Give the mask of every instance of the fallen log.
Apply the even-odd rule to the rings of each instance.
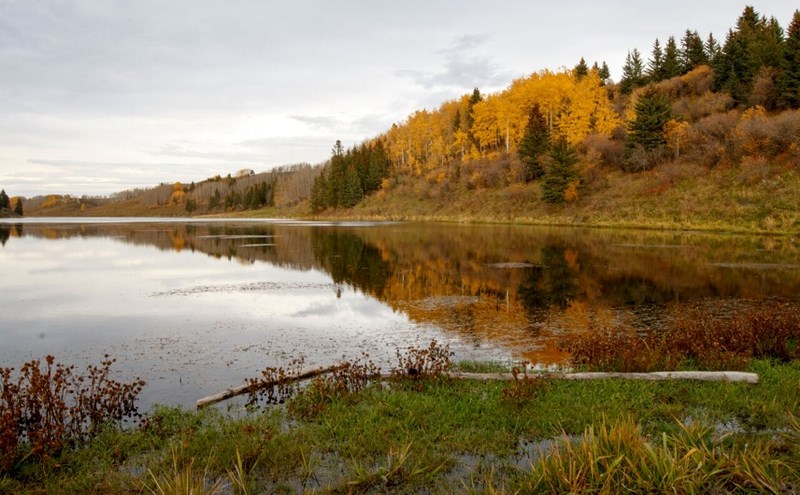
[[[332,372],[344,366],[342,364],[335,365],[304,371],[297,374],[284,377],[282,379],[268,380],[261,381],[254,384],[246,384],[230,388],[218,393],[208,396],[196,401],[196,408],[199,409],[248,392],[255,391],[271,386],[290,383],[309,379],[323,374]]]
[[[760,380],[756,373],[730,371],[664,371],[662,372],[631,373],[619,372],[586,372],[564,373],[530,373],[529,377],[541,376],[554,379],[577,380],[618,379],[625,379],[657,381],[672,380],[691,380],[725,382],[739,382],[757,384]],[[481,380],[503,380],[508,381],[515,380],[512,373],[449,373],[450,377],[462,379]]]
[[[534,372],[526,376],[533,377],[539,376],[550,379],[579,380],[619,379],[656,381],[677,380],[690,380],[724,382],[738,382],[756,384],[760,381],[757,373],[729,371],[664,371],[662,372],[584,372],[566,373]],[[310,370],[278,380],[262,381],[253,385],[247,384],[231,388],[216,394],[201,399],[196,402],[197,409],[252,391],[258,390],[262,388],[304,380],[337,370],[344,366],[340,364],[332,366]],[[511,373],[480,373],[452,372],[447,374],[450,378],[471,380],[490,381],[513,381],[516,377]],[[378,377],[382,379],[393,377],[391,374],[382,374]],[[525,375],[518,374],[517,379]]]

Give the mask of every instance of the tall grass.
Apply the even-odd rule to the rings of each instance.
[[[634,371],[673,370],[684,367],[712,370],[743,370],[752,359],[774,359],[785,362],[797,358],[797,345],[800,338],[800,317],[797,306],[774,302],[729,318],[719,318],[695,309],[680,309],[674,323],[664,332],[641,335],[632,331],[618,330],[575,335],[562,339],[561,348],[571,353],[571,362],[575,366],[592,370],[629,372]]]

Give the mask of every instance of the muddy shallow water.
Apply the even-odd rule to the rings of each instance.
[[[60,361],[86,366],[106,354],[116,358],[119,379],[141,376],[148,382],[140,402],[145,409],[155,402],[192,406],[197,399],[257,375],[264,366],[282,365],[301,355],[309,366],[334,363],[344,355],[356,357],[365,352],[388,369],[398,348],[427,344],[432,339],[449,344],[457,359],[523,359],[546,366],[561,363],[565,356],[556,345],[561,334],[621,325],[656,329],[686,305],[700,305],[722,315],[769,299],[796,300],[800,290],[800,249],[796,239],[678,233],[651,233],[558,228],[352,222],[343,224],[267,221],[220,221],[85,219],[35,219],[20,223],[0,223],[0,367],[18,367],[26,360],[52,354]]]

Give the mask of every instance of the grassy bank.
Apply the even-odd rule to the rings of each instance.
[[[198,412],[167,408],[157,409],[141,427],[121,432],[110,428],[81,449],[67,450],[47,463],[22,463],[0,480],[0,493],[190,493],[177,487],[191,484],[215,493],[343,493],[412,492],[539,493],[573,489],[612,493],[625,488],[662,491],[672,486],[677,492],[753,492],[788,489],[800,486],[799,365],[760,360],[748,366],[762,378],[759,385],[725,383],[601,381],[583,382],[525,379],[509,383],[430,379],[371,384],[357,393],[327,395],[322,408],[308,407],[309,394],[300,394],[285,406],[248,413],[214,410]],[[475,369],[474,362],[461,367]]]

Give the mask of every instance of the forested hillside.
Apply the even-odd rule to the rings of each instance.
[[[132,204],[147,205],[151,213],[198,214],[267,209],[263,215],[289,210],[293,215],[425,218],[702,226],[718,222],[758,230],[797,230],[800,220],[794,194],[800,184],[800,11],[796,11],[787,29],[747,6],[722,40],[690,30],[666,40],[655,39],[646,57],[635,47],[628,53],[619,82],[612,82],[606,62],[581,60],[571,69],[538,72],[515,80],[500,93],[484,94],[478,89],[433,109],[418,110],[383,133],[347,150],[337,140],[329,160],[323,165],[294,167],[270,173],[211,179],[196,185],[172,184],[145,191],[132,191],[112,199],[128,205],[117,210],[140,213]],[[46,214],[51,198],[35,204],[37,214]]]

